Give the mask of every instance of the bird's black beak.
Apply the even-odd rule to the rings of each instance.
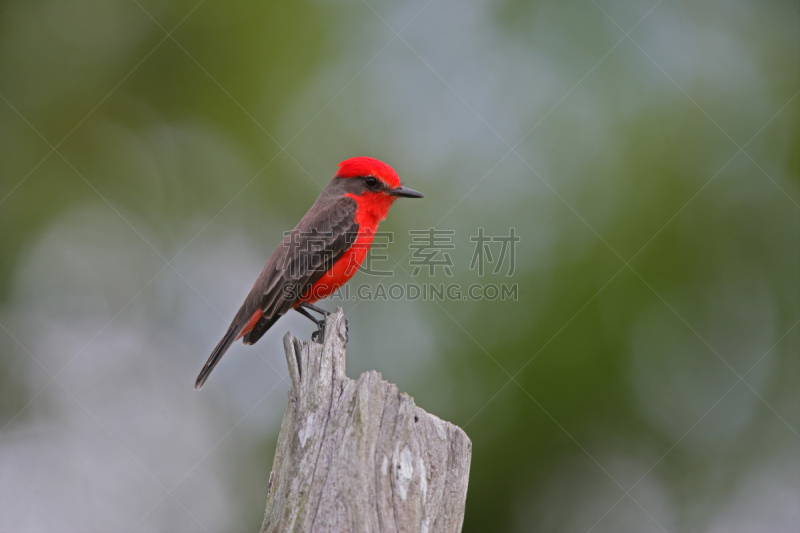
[[[387,193],[394,196],[412,198],[423,198],[422,194],[414,190],[404,186],[400,186],[400,187],[393,189],[388,190]]]

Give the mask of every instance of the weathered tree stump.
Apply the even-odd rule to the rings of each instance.
[[[300,341],[289,333],[283,338],[292,386],[279,437],[271,475],[262,532],[460,532],[463,520],[471,454],[471,442],[463,430],[428,413],[416,406],[413,399],[382,379],[379,372],[367,371],[356,381],[345,376],[345,346],[347,339],[347,322],[340,308],[326,320],[324,344]]]

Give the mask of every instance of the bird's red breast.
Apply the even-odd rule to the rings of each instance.
[[[333,294],[355,274],[363,262],[374,238],[374,230],[359,231],[357,239],[339,260],[335,262],[329,270],[316,282],[312,286],[292,307],[297,307],[303,302],[314,303]]]
[[[314,303],[331,295],[351,279],[363,263],[372,244],[380,221],[385,219],[389,208],[396,197],[389,197],[388,201],[383,198],[367,198],[350,194],[344,195],[353,198],[358,205],[355,214],[355,220],[359,228],[357,237],[351,246],[343,255],[297,302],[294,307],[303,302]]]

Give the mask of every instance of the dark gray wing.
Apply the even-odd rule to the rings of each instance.
[[[256,325],[244,338],[244,343],[253,344],[284,314],[291,310],[293,304],[340,259],[356,240],[359,227],[355,220],[357,204],[352,198],[344,196],[327,205],[316,203],[300,222],[283,240],[273,254],[255,284],[243,307],[250,301],[259,302],[247,316],[252,316],[256,308],[263,310],[263,316]]]
[[[263,315],[252,330],[245,335],[244,342],[251,344],[255,342],[284,314],[290,310],[292,305],[302,293],[323,275],[354,243],[358,232],[358,225],[355,221],[357,204],[353,198],[346,196],[346,180],[334,178],[294,230],[287,235],[271,256],[230,325],[225,335],[215,348],[198,376],[194,387],[199,390],[222,357],[243,331],[255,313],[263,311]]]

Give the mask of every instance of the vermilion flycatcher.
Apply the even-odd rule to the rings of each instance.
[[[313,303],[332,294],[352,277],[362,263],[371,245],[379,223],[386,218],[389,208],[398,197],[422,198],[422,194],[402,185],[396,172],[388,165],[374,158],[358,157],[341,162],[337,173],[296,227],[287,234],[272,254],[222,339],[213,351],[196,380],[195,389],[200,389],[218,362],[233,343],[243,337],[244,344],[255,344],[281,316],[294,309],[315,322],[319,329],[317,334],[321,340],[324,320],[315,320],[306,309],[327,314]]]

